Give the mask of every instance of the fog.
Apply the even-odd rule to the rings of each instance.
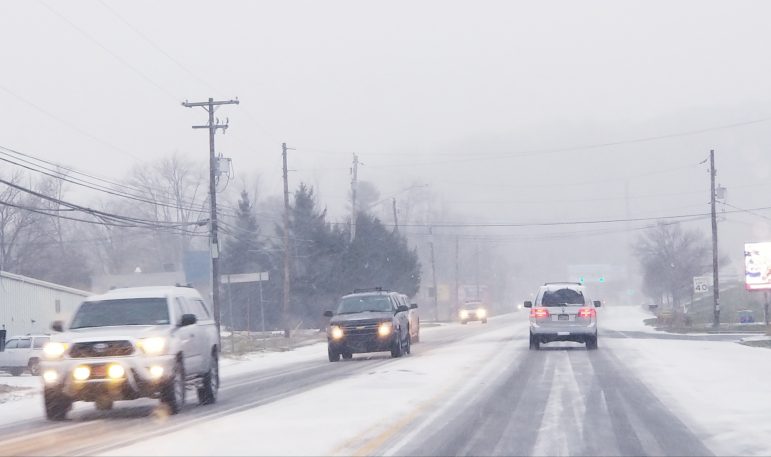
[[[771,238],[767,209],[748,213],[733,210],[769,207],[771,125],[771,61],[767,58],[771,4],[764,2],[509,2],[396,2],[106,1],[5,2],[0,5],[0,49],[1,145],[116,180],[131,166],[175,153],[205,161],[208,153],[206,133],[190,126],[206,123],[205,111],[181,107],[181,101],[239,98],[240,105],[223,107],[216,115],[231,122],[226,135],[217,134],[217,151],[232,159],[235,174],[232,191],[255,189],[262,203],[281,194],[281,142],[289,144],[290,189],[304,182],[313,187],[330,220],[343,223],[349,217],[350,167],[353,152],[360,157],[359,178],[374,185],[385,202],[374,210],[389,225],[391,197],[397,198],[404,231],[420,251],[424,282],[427,277],[427,225],[446,249],[438,251],[439,276],[452,276],[454,237],[461,236],[466,254],[480,244],[506,258],[519,295],[545,280],[563,280],[569,264],[618,264],[636,268],[628,248],[640,231],[662,217],[705,214],[709,211],[709,177],[704,159],[715,149],[719,183],[728,189],[727,205],[722,205],[720,250],[733,261],[726,269],[742,273],[742,243]],[[709,232],[708,217],[687,223]],[[602,224],[528,225],[613,220]],[[77,192],[75,199],[88,202],[91,194]]]

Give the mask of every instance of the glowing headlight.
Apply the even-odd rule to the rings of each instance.
[[[44,345],[43,351],[46,358],[51,359],[56,359],[62,357],[69,347],[69,344],[65,343],[55,342],[50,342]]]
[[[150,374],[153,379],[159,379],[163,376],[164,372],[164,368],[161,366],[153,366],[151,367],[150,368]]]
[[[75,368],[73,372],[73,378],[78,381],[83,381],[87,380],[90,376],[90,368],[86,366],[80,366],[76,368]]]
[[[344,334],[344,333],[341,327],[337,326],[332,326],[330,330],[331,338],[337,340],[343,338]]]
[[[392,323],[390,322],[384,322],[380,324],[378,328],[378,332],[379,336],[388,336],[392,331]]]
[[[125,374],[125,370],[121,365],[117,364],[113,364],[108,367],[108,372],[107,370],[108,377],[112,379],[116,379],[123,378]]]
[[[52,370],[46,370],[43,374],[43,378],[46,383],[50,384],[54,383],[58,381],[58,374],[56,371]]]
[[[482,318],[486,317],[486,313],[487,314],[485,309],[481,309],[481,308],[476,311],[476,315],[481,318]]]
[[[163,353],[166,348],[166,339],[162,337],[150,337],[137,341],[137,346],[141,348],[144,353],[148,355],[158,355]]]
[[[468,318],[469,314],[467,310],[461,310],[459,314],[461,319],[465,319]]]

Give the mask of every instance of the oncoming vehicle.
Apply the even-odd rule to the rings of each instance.
[[[470,300],[465,302],[459,311],[459,316],[461,324],[465,325],[470,321],[481,321],[482,324],[486,324],[488,315],[487,309],[483,305],[481,301],[477,300]]]
[[[51,327],[58,332],[44,348],[45,357],[41,365],[43,378],[46,415],[49,420],[63,420],[75,401],[95,402],[98,410],[111,409],[114,401],[142,398],[157,398],[175,415],[185,404],[187,390],[196,389],[200,404],[211,404],[216,401],[219,384],[218,358],[219,352],[215,322],[207,305],[196,290],[188,287],[139,287],[110,290],[107,294],[87,298],[79,307],[66,331],[62,322],[55,322]]]
[[[540,349],[540,344],[558,341],[570,341],[586,344],[587,349],[594,350],[598,348],[597,317],[597,308],[601,307],[601,302],[597,301],[592,302],[586,297],[585,288],[581,283],[547,283],[539,288],[535,303],[526,300],[524,306],[531,309],[529,318],[530,328],[530,349]]]
[[[26,335],[12,337],[5,342],[4,350],[0,354],[0,370],[5,371],[14,376],[19,376],[23,374],[26,369],[32,375],[37,377],[40,373],[40,361],[42,357],[42,350],[44,346],[50,339],[50,335]]]
[[[376,288],[371,290],[355,290],[353,294],[342,297],[336,312],[328,311],[323,314],[331,319],[327,329],[328,345],[328,357],[330,362],[338,362],[340,358],[351,359],[354,353],[362,353],[390,351],[392,357],[400,357],[411,352],[411,341],[408,315],[410,307],[403,303],[401,294]]]

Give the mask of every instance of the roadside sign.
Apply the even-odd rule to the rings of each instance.
[[[700,276],[698,277],[693,277],[693,287],[694,293],[708,293],[712,287],[713,281],[713,277],[709,276]]]
[[[745,243],[744,253],[745,255],[745,286],[747,290],[771,290],[771,242],[762,242],[758,243]]]
[[[222,282],[227,283],[243,283],[250,282],[269,281],[269,272],[262,272],[260,273],[252,273],[238,274],[222,275]]]

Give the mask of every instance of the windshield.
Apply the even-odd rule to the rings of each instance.
[[[542,300],[541,306],[560,306],[564,305],[573,306],[585,305],[585,300],[582,292],[568,288],[551,291],[545,291]]]
[[[374,312],[388,312],[392,311],[392,306],[388,296],[360,296],[358,297],[346,297],[341,300],[337,310],[337,314],[347,314],[365,312],[369,311]]]
[[[134,325],[168,325],[170,321],[167,300],[163,298],[132,298],[130,299],[119,299],[85,302],[81,305],[72,321],[71,329],[77,329],[81,328]]]

